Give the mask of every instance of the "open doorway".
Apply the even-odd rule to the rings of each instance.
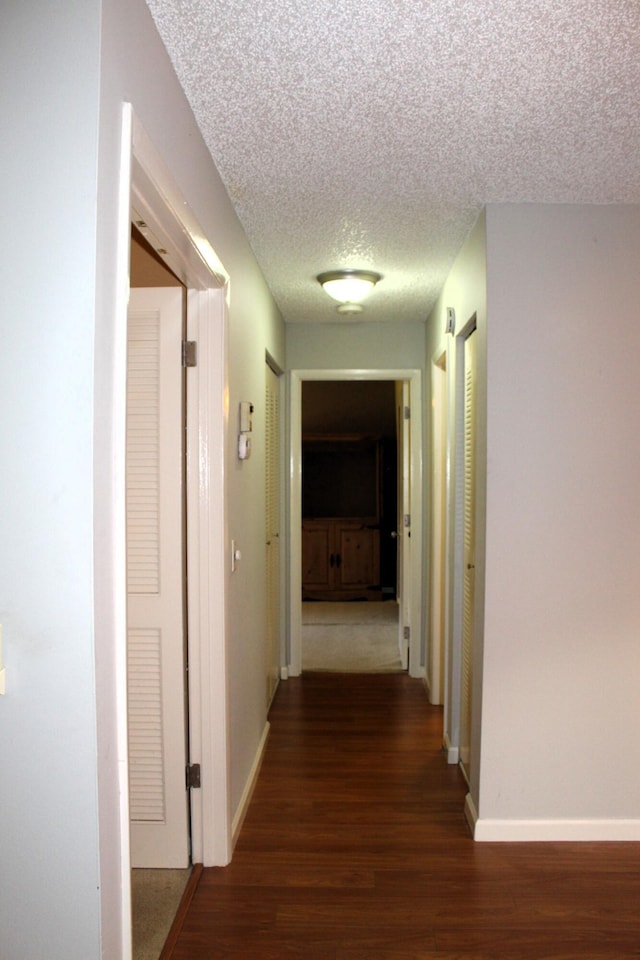
[[[404,669],[398,644],[399,616],[397,570],[397,496],[398,492],[396,390],[394,381],[305,381],[302,387],[302,669],[341,672],[388,672]]]
[[[393,620],[401,666],[417,677],[424,676],[424,655],[422,639],[422,588],[421,417],[421,376],[419,370],[320,370],[316,371],[291,371],[289,376],[290,472],[289,507],[289,570],[288,653],[286,668],[288,675],[299,675],[303,668],[303,607],[310,603],[332,604],[338,601],[360,611],[371,609],[372,602],[396,607]],[[352,446],[346,457],[360,461],[357,471],[366,471],[366,462],[378,463],[378,483],[380,475],[380,424],[372,431],[348,434],[345,404],[339,402],[332,427],[339,426],[340,437],[310,434],[313,424],[307,421],[303,432],[303,389],[310,383],[327,383],[337,398],[340,394],[338,386],[347,382],[365,384],[383,382],[387,396],[395,398],[388,405],[389,437],[398,446],[398,421],[402,434],[402,485],[398,484],[398,454],[387,459],[395,480],[395,510],[387,508],[384,525],[369,504],[354,519],[354,507],[344,499],[342,508],[324,511],[332,516],[318,517],[310,504],[307,490],[303,508],[303,441],[311,440],[310,456],[322,459],[322,444],[335,444],[337,439]],[[343,498],[351,497],[353,484],[334,471],[327,485],[334,487]],[[356,530],[339,525],[345,520],[358,520]],[[385,560],[376,545],[383,537],[385,542]],[[398,511],[401,486],[406,499]],[[394,553],[396,568],[387,560]],[[398,555],[402,554],[402,567],[398,567]],[[306,456],[308,474],[311,462]]]

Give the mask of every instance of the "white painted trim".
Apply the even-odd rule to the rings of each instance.
[[[409,657],[409,674],[414,677],[424,677],[424,665],[422,661],[423,637],[423,596],[424,592],[423,561],[422,409],[423,405],[421,371],[416,369],[371,370],[345,369],[325,369],[321,370],[290,370],[288,382],[289,422],[289,532],[288,536],[290,565],[288,579],[289,586],[288,607],[288,676],[298,676],[302,671],[301,574],[302,552],[301,537],[302,491],[301,408],[302,382],[306,380],[373,380],[408,381],[410,385],[411,407],[411,453],[410,472],[412,517],[411,612],[411,635]]]
[[[191,336],[198,341],[198,365],[188,372],[187,444],[187,482],[189,662],[191,762],[201,762],[202,788],[192,792],[194,857],[208,866],[228,864],[231,854],[231,830],[226,647],[226,510],[224,456],[227,428],[226,418],[227,358],[227,308],[228,276],[167,168],[134,114],[131,183],[132,207],[141,209],[166,252],[167,260],[187,287],[187,325]]]
[[[114,335],[114,377],[113,392],[114,450],[120,455],[114,456],[113,473],[113,518],[114,568],[113,573],[115,682],[117,738],[116,742],[119,796],[120,858],[120,939],[122,960],[132,960],[131,879],[129,785],[127,671],[127,582],[126,571],[127,555],[126,532],[126,423],[127,345],[130,251],[130,220],[133,111],[130,104],[124,103],[121,130],[120,175],[118,187],[117,257],[115,286],[116,316]]]
[[[141,124],[133,113],[132,122],[132,162],[131,204],[133,219],[143,219],[145,226],[139,228],[186,287],[197,289],[222,288],[229,282],[229,276],[184,198],[172,175]]]
[[[124,103],[122,118],[115,295],[117,303],[114,370],[114,580],[117,742],[120,806],[120,938],[122,960],[131,959],[131,910],[128,775],[126,635],[126,502],[125,496],[127,311],[129,282],[129,248],[132,205],[150,221],[156,239],[168,250],[168,260],[191,292],[188,298],[188,328],[197,329],[200,340],[200,365],[192,374],[189,390],[194,411],[188,418],[190,517],[190,615],[195,636],[190,637],[191,735],[201,750],[203,787],[194,793],[194,852],[207,866],[228,863],[231,853],[231,827],[225,643],[225,516],[224,477],[226,366],[228,276],[167,169],[135,116],[131,104]]]
[[[478,814],[472,797],[470,793],[466,794],[464,806],[464,814],[472,836],[474,839],[478,839],[476,836],[476,830],[478,819]]]
[[[482,842],[556,842],[560,841],[577,842],[640,842],[640,819],[602,819],[504,820],[480,818],[476,817],[473,833],[475,841]]]
[[[192,791],[192,854],[194,862],[202,862],[205,866],[224,865],[231,859],[231,827],[226,630],[227,617],[226,504],[224,452],[228,427],[226,406],[227,362],[227,309],[224,289],[200,291],[190,289],[187,296],[187,336],[197,341],[198,365],[187,374],[187,531],[190,747],[190,763],[201,763],[202,789]]]
[[[256,786],[263,760],[270,731],[270,723],[266,722],[260,742],[237,810],[233,822],[232,834],[233,840],[233,847],[235,847]]]
[[[453,746],[447,733],[445,733],[443,739],[443,745],[447,758],[447,764],[456,765],[459,763],[459,749],[457,746]]]
[[[431,365],[431,376],[430,473],[428,521],[428,551],[429,591],[426,657],[428,668],[430,702],[438,705],[446,702],[447,648],[446,637],[447,617],[447,567],[448,489],[449,484],[448,455],[448,429],[447,425],[448,407],[448,378],[446,345],[433,354]],[[440,479],[439,490],[444,487],[445,492],[441,508],[434,508],[434,493],[437,479]]]
[[[299,676],[302,671],[302,611],[301,607],[302,587],[301,567],[302,563],[302,553],[301,533],[296,529],[301,526],[302,506],[301,394],[302,390],[302,377],[295,371],[290,371],[288,378],[289,422],[289,505],[288,514],[289,570],[287,580],[289,586],[288,607],[288,636],[286,669],[289,677]]]

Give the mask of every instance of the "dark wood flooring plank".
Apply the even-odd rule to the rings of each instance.
[[[172,960],[548,960],[640,960],[640,844],[474,844],[462,815],[466,787],[460,772],[447,764],[441,750],[442,712],[427,703],[422,683],[401,674],[367,676],[312,674],[281,684],[271,711],[271,734],[258,780],[231,866],[204,870],[173,949]]]

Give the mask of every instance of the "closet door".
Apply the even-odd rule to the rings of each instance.
[[[464,430],[464,487],[463,538],[464,542],[462,650],[461,727],[460,742],[460,758],[468,772],[471,756],[471,721],[472,699],[475,573],[475,460],[476,438],[476,335],[473,331],[465,342],[464,363],[465,385]]]
[[[183,494],[183,417],[181,347],[183,318],[183,288],[147,288],[131,290],[128,326],[127,455],[128,700],[131,856],[134,867],[186,867],[189,862],[188,796],[185,783],[186,749]]]

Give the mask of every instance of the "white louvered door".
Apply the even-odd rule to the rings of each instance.
[[[183,288],[131,289],[128,330],[127,443],[128,688],[131,854],[133,867],[186,867],[189,863],[188,796],[185,786],[186,749],[183,524],[183,416],[181,350],[183,314]]]
[[[266,642],[266,687],[267,705],[271,702],[279,680],[280,672],[280,454],[280,414],[279,393],[280,384],[278,376],[267,363],[266,368],[265,408],[265,432],[266,558],[267,631]]]
[[[471,757],[471,716],[472,700],[475,564],[475,436],[476,408],[475,399],[476,377],[476,335],[474,330],[465,342],[464,362],[465,388],[464,429],[464,522],[463,537],[464,543],[462,650],[461,728],[460,735],[460,759],[468,770]]]

